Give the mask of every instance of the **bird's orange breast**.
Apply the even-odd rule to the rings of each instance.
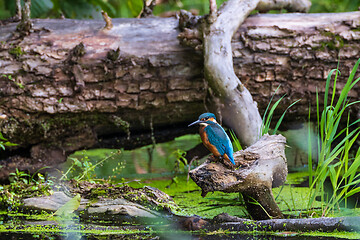
[[[217,157],[219,157],[221,156],[219,152],[214,145],[213,145],[209,142],[207,134],[205,130],[205,127],[207,126],[200,126],[199,131],[200,136],[203,143],[207,149]]]

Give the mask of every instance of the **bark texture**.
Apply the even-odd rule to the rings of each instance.
[[[234,53],[234,66],[242,66],[236,71],[246,86],[253,85],[248,87],[253,94],[254,99],[259,103],[259,108],[264,109],[266,102],[259,100],[263,97],[267,98],[281,84],[277,96],[286,94],[285,106],[297,99],[303,99],[290,110],[292,117],[306,116],[310,104],[314,110],[316,99],[316,89],[322,95],[325,90],[325,80],[330,70],[336,68],[339,59],[341,72],[340,81],[337,87],[337,94],[340,92],[355,63],[360,56],[360,47],[359,43],[360,35],[358,31],[360,20],[360,12],[351,13],[327,14],[309,14],[261,15],[249,17],[241,27],[234,39],[242,39],[238,44],[233,41],[238,47],[233,47]],[[351,99],[359,99],[359,85],[355,87],[350,93]]]
[[[190,171],[190,175],[192,179],[202,190],[203,197],[209,192],[219,191],[226,192],[239,192],[243,194],[247,210],[253,219],[259,220],[273,218],[283,218],[283,215],[276,203],[271,188],[280,186],[285,182],[288,171],[285,153],[285,148],[286,138],[280,135],[264,135],[260,140],[246,149],[234,153],[234,158],[237,169],[233,170],[228,168],[222,163],[207,161],[198,167]]]
[[[17,23],[10,23],[0,26],[0,113],[7,117],[0,120],[0,131],[12,142],[20,144],[11,151],[1,152],[3,159],[15,154],[33,160],[30,165],[56,163],[63,161],[69,153],[82,148],[103,147],[132,148],[152,143],[152,135],[158,141],[165,141],[188,132],[186,125],[206,110],[208,88],[203,79],[203,57],[189,48],[180,46],[177,37],[179,33],[177,19],[113,19],[113,29],[104,30],[105,22],[95,20],[60,20],[40,19],[32,21],[33,27],[29,35],[19,37],[15,32]],[[323,94],[326,75],[332,68],[336,68],[339,58],[341,74],[338,85],[339,91],[360,53],[359,12],[330,14],[260,14],[247,18],[232,39],[232,48],[235,73],[252,94],[261,112],[265,109],[272,94],[279,84],[282,84],[275,98],[288,94],[275,114],[281,114],[288,104],[297,99],[302,99],[287,115],[288,120],[300,117],[307,118],[309,103],[314,106],[316,89]],[[354,99],[359,97],[359,86],[355,86],[350,94]],[[12,162],[7,159],[0,164],[4,166]]]

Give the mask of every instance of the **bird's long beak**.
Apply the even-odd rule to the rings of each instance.
[[[193,125],[202,123],[204,121],[198,120],[188,125],[188,127],[193,126]]]

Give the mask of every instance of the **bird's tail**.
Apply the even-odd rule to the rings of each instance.
[[[225,152],[224,157],[227,161],[230,161],[234,166],[235,164],[234,160],[232,156],[228,156]]]

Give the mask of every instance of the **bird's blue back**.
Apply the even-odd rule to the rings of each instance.
[[[226,153],[232,163],[235,165],[235,163],[233,157],[233,147],[231,142],[228,136],[225,132],[223,128],[218,124],[210,121],[206,121],[209,125],[205,127],[205,131],[207,135],[209,142],[216,147],[222,157],[225,153]]]

